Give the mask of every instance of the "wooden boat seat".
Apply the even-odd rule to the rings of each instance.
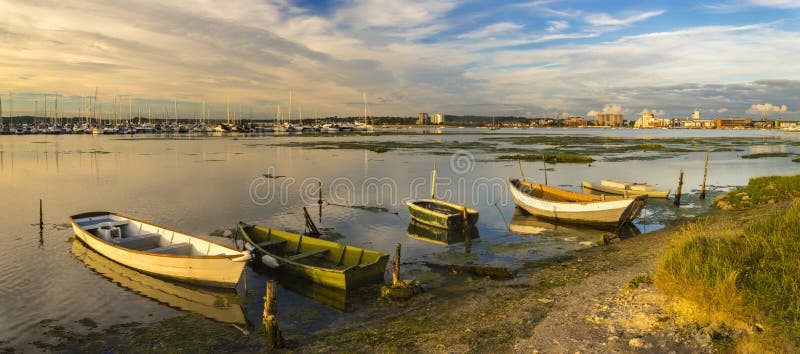
[[[330,251],[329,249],[325,248],[320,248],[313,250],[309,251],[288,257],[288,259],[294,261],[310,257],[317,255],[324,254]]]
[[[178,243],[172,245],[154,248],[145,250],[147,252],[151,253],[174,254],[179,254],[184,252],[184,248],[192,246],[188,243]]]
[[[254,245],[261,248],[265,248],[277,245],[285,244],[288,241],[284,240],[269,240],[271,241],[266,241],[258,243]]]
[[[84,229],[88,231],[92,230],[97,229],[103,226],[108,226],[115,227],[124,226],[128,224],[128,220],[124,220],[114,221],[110,219],[103,219],[101,220],[94,220],[84,226],[80,222],[78,226],[83,226]]]
[[[160,236],[156,234],[146,234],[141,236],[124,238],[115,244],[130,249],[138,250],[151,249],[158,245],[158,241],[160,238]]]

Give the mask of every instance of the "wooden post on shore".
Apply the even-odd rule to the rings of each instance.
[[[706,182],[708,169],[710,152],[710,145],[707,149],[707,153],[705,162],[705,166],[703,180],[701,188],[701,192],[699,198],[701,199],[705,199],[706,195]]]
[[[680,173],[679,180],[675,196],[674,205],[679,207],[680,206],[680,202],[682,191],[683,179],[684,173],[682,169],[681,168]]]
[[[267,344],[273,348],[279,348],[282,344],[282,338],[278,325],[276,315],[276,282],[273,280],[268,280],[266,287],[266,293],[264,299],[264,306],[262,324],[262,330],[266,338]]]
[[[322,223],[322,208],[323,204],[322,191],[322,183],[320,180],[318,183],[318,210],[319,222]]]
[[[471,250],[471,229],[470,224],[468,218],[468,212],[466,207],[463,207],[462,214],[462,220],[463,218],[462,227],[464,238],[465,250],[468,254]]]
[[[432,172],[431,187],[431,199],[435,199],[435,195],[436,179],[436,166],[434,163],[434,167]]]
[[[544,179],[545,185],[548,185],[547,176],[546,158],[545,154],[543,154],[543,155]]]
[[[42,199],[40,199],[39,202],[39,211],[40,223],[39,221],[40,230],[44,229],[43,228],[43,206]]]
[[[521,177],[521,181],[525,182],[525,177],[521,164],[521,160],[518,160],[518,165],[520,172]]]
[[[392,285],[395,286],[400,282],[400,266],[401,248],[401,244],[397,242],[396,247],[396,254],[395,254],[393,267],[392,274]]]

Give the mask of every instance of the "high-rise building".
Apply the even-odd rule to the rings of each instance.
[[[418,117],[417,124],[420,125],[430,124],[430,118],[428,114],[426,113],[419,113]]]
[[[431,120],[431,124],[443,124],[444,122],[444,114],[439,113],[435,113],[437,114],[434,114]]]
[[[694,120],[700,119],[700,111],[696,109],[696,110],[693,111],[692,115],[692,119],[696,119]]]
[[[622,126],[623,116],[624,115],[615,113],[598,113],[596,116],[596,124],[600,126]]]

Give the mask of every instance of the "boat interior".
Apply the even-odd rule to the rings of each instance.
[[[192,256],[220,256],[241,255],[240,251],[202,239],[164,228],[112,214],[93,216],[73,219],[78,226],[96,237],[120,247],[143,252],[169,255]]]
[[[600,202],[621,200],[625,199],[624,196],[598,195],[579,193],[525,181],[521,181],[518,179],[511,179],[511,183],[518,189],[524,193],[536,198],[557,202],[577,203],[594,202]]]
[[[379,260],[383,254],[378,252],[323,240],[317,238],[271,229],[248,225],[243,228],[256,247],[260,248],[269,254],[295,262],[311,266],[342,270],[355,266],[371,264]]]

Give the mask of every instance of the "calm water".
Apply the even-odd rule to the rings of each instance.
[[[491,132],[479,129],[447,129],[438,131],[408,130],[401,134],[370,136],[252,136],[248,137],[62,136],[0,136],[0,283],[0,345],[31,350],[30,342],[47,337],[36,323],[49,318],[68,328],[80,328],[76,321],[89,317],[103,327],[131,321],[150,323],[184,313],[181,308],[242,327],[259,323],[264,281],[271,273],[247,268],[248,298],[243,309],[236,306],[228,313],[210,313],[215,300],[231,294],[184,287],[138,274],[98,257],[72,241],[67,216],[84,211],[109,210],[200,235],[222,234],[239,220],[303,232],[302,206],[307,206],[320,228],[343,235],[341,242],[393,254],[396,243],[402,243],[407,278],[430,273],[426,267],[412,264],[425,262],[494,264],[515,267],[520,261],[554,256],[582,247],[593,247],[602,231],[544,222],[515,211],[503,179],[520,174],[516,162],[495,160],[496,154],[481,150],[441,153],[448,142],[479,142],[485,137],[561,136],[565,139],[605,137],[665,139],[678,138],[732,137],[752,142],[741,151],[713,152],[709,176],[710,198],[700,202],[696,196],[702,177],[705,152],[674,153],[669,158],[612,162],[603,157],[591,164],[561,164],[548,166],[548,183],[577,191],[583,179],[594,181],[607,178],[640,181],[675,190],[679,169],[685,171],[684,207],[676,211],[667,200],[651,200],[636,225],[640,232],[652,231],[678,219],[702,213],[715,195],[754,176],[799,173],[800,166],[789,158],[741,159],[742,153],[778,151],[800,154],[800,135],[773,131],[738,131],[505,129]],[[443,244],[423,240],[432,232],[412,227],[404,203],[407,199],[430,195],[430,170],[437,165],[437,197],[471,205],[480,211],[479,235],[467,253],[463,243]],[[306,329],[319,329],[347,318],[375,299],[371,292],[348,298],[347,312],[341,311],[342,300],[323,289],[310,288],[302,291],[316,300],[297,293],[306,286],[281,279],[279,310],[283,328],[291,335]],[[364,150],[271,146],[280,142],[389,142],[418,143],[418,147],[379,153]],[[542,162],[523,163],[527,177],[543,181]],[[208,308],[182,303],[182,298],[199,298],[210,297]],[[41,234],[38,225],[38,200],[43,199],[45,227]],[[318,184],[323,183],[323,208],[318,209]],[[508,142],[497,142],[498,147],[515,145]]]

